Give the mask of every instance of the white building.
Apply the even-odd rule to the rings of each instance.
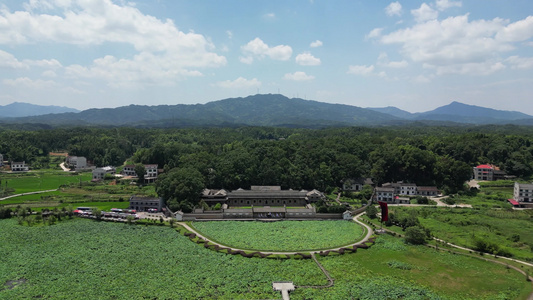
[[[533,183],[527,184],[523,184],[516,182],[515,181],[514,188],[514,199],[522,205],[528,203],[533,203]]]
[[[103,180],[107,174],[114,175],[116,171],[116,170],[114,167],[110,166],[105,166],[107,167],[97,168],[92,171],[93,180]]]
[[[29,171],[29,167],[26,165],[25,164],[24,160],[23,162],[11,162],[11,171],[16,172],[24,172]]]
[[[377,201],[383,201],[389,203],[394,203],[394,188],[390,187],[376,187],[375,190],[375,196],[374,196]]]
[[[158,165],[156,164],[147,164],[143,166],[145,167],[145,173],[144,180],[148,182],[152,182],[156,180],[158,176]],[[126,176],[131,176],[136,177],[138,176],[135,171],[135,165],[125,165],[123,169],[122,174]]]
[[[66,164],[71,168],[73,168],[76,170],[86,169],[87,167],[87,160],[85,157],[81,156],[68,156],[66,160]]]

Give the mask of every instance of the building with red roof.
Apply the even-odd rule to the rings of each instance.
[[[501,170],[500,169],[499,167],[489,164],[482,164],[473,168],[473,179],[481,181],[491,181],[503,179],[505,175],[505,172]]]

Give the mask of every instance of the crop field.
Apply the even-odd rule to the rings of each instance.
[[[44,298],[65,299],[280,299],[280,293],[272,290],[272,281],[292,281],[296,285],[322,285],[328,282],[313,260],[248,258],[215,252],[193,243],[170,227],[128,225],[77,219],[60,222],[52,226],[19,226],[14,219],[0,221],[0,254],[3,258],[0,264],[0,299]],[[478,260],[429,249],[404,245],[401,239],[382,235],[369,250],[359,249],[357,253],[317,258],[335,279],[335,287],[324,289],[299,288],[291,293],[291,299],[518,299],[523,299],[531,290],[531,285],[525,281],[523,276],[507,268]]]
[[[347,245],[356,242],[362,238],[363,232],[363,228],[356,223],[343,220],[337,220],[333,221],[289,221],[267,222],[233,221],[196,222],[192,225],[201,232],[220,243],[242,249],[256,250],[285,251],[297,251],[321,249]]]
[[[18,194],[37,191],[55,189],[59,188],[62,185],[88,181],[92,179],[91,173],[82,173],[78,174],[74,173],[58,172],[37,172],[18,173],[12,174],[4,173],[0,174],[0,178],[2,181],[2,186],[4,189],[7,181],[7,187],[15,189],[14,194]]]

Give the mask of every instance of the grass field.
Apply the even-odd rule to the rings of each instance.
[[[298,285],[323,285],[328,281],[312,260],[247,258],[215,252],[193,243],[169,227],[128,225],[77,219],[61,222],[55,225],[30,227],[17,225],[15,220],[0,220],[0,254],[3,258],[0,264],[0,299],[50,298],[55,299],[280,299],[280,293],[272,290],[272,281],[291,281]],[[357,253],[317,258],[335,279],[335,287],[324,289],[297,289],[291,293],[291,299],[524,299],[531,290],[531,285],[525,281],[524,276],[507,268],[478,260],[419,247],[407,246],[400,239],[381,235],[374,246],[368,250],[360,249]]]
[[[92,179],[92,173],[79,173],[81,174],[52,171],[45,172],[37,171],[31,171],[33,172],[9,174],[7,173],[0,174],[0,178],[2,181],[2,186],[4,189],[7,181],[7,187],[15,189],[14,194],[18,194],[37,191],[55,189],[59,188],[62,185],[75,184],[80,182],[86,182]]]
[[[192,224],[198,230],[216,241],[226,245],[242,249],[256,250],[285,251],[298,251],[324,249],[347,245],[359,241],[362,237],[363,233],[363,229],[359,224],[343,220],[338,220],[334,221],[290,221],[268,222],[225,221],[221,222],[196,222]]]

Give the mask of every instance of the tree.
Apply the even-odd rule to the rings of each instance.
[[[365,210],[369,218],[373,219],[376,218],[378,212],[375,206],[371,204]]]
[[[96,220],[100,221],[102,217],[102,212],[101,210],[97,208],[93,208],[92,210],[91,208],[91,211],[93,215],[96,219]]]
[[[410,244],[419,245],[423,244],[425,243],[427,238],[428,238],[427,233],[422,227],[418,226],[411,226],[406,229],[405,234],[405,242]]]
[[[200,194],[205,187],[204,177],[202,175],[199,171],[193,168],[174,168],[159,177],[156,183],[156,191],[158,195],[164,199],[171,210],[175,211],[180,209],[184,212],[188,212],[192,211],[192,208],[198,204],[200,199]]]
[[[146,169],[144,165],[142,164],[136,164],[134,168],[134,170],[137,175],[139,184],[145,183],[144,182],[144,178],[146,173]]]

